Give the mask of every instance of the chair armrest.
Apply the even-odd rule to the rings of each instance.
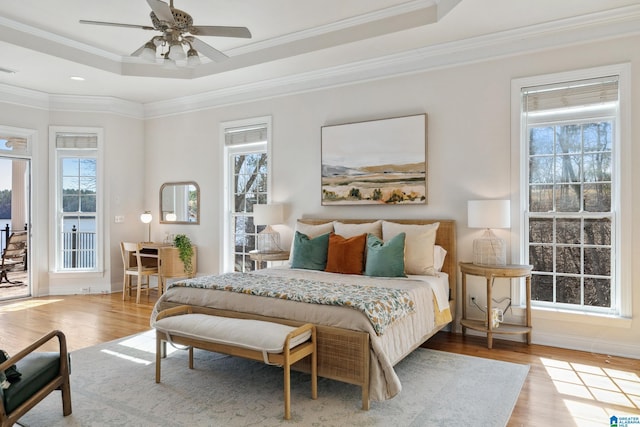
[[[57,337],[59,342],[59,353],[61,357],[61,364],[66,365],[68,362],[66,338],[62,331],[57,330],[53,330],[17,353],[4,362],[0,364],[0,371],[3,371],[7,369],[52,339]]]

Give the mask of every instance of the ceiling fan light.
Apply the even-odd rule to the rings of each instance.
[[[151,61],[155,61],[156,55],[156,46],[154,43],[153,39],[152,39],[145,44],[143,48],[138,55],[139,56],[146,60]]]
[[[187,53],[187,65],[190,67],[195,67],[201,64],[201,61],[199,57],[198,53],[195,49],[191,48],[190,48]]]
[[[175,61],[178,60],[183,60],[187,57],[181,44],[172,44],[169,51],[169,58]]]

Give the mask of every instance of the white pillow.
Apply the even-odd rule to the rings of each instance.
[[[443,247],[439,245],[435,245],[434,250],[434,267],[437,272],[443,271],[442,270],[447,252]]]
[[[314,238],[323,234],[329,233],[334,231],[334,224],[331,222],[320,224],[308,224],[298,221],[297,220],[295,231],[299,231],[301,233],[306,235],[310,238]]]
[[[369,223],[352,224],[344,223],[337,221],[333,223],[335,234],[339,235],[345,238],[355,237],[364,234],[372,234],[382,240],[382,220],[377,220],[377,221]]]
[[[386,241],[403,232],[406,233],[405,246],[405,274],[426,275],[435,275],[436,271],[434,264],[434,250],[436,234],[439,223],[421,225],[415,224],[400,224],[387,221],[383,221],[382,226],[383,236],[383,240]]]

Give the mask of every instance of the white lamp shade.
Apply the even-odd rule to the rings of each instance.
[[[179,60],[183,60],[187,57],[181,44],[177,43],[178,44],[172,44],[170,47],[169,54],[169,58],[175,61]]]
[[[283,213],[283,205],[279,204],[257,204],[253,206],[254,220],[254,225],[272,225],[279,224],[283,223],[284,218]]]
[[[148,211],[140,215],[140,221],[146,224],[150,223],[152,220],[152,216],[150,212]]]
[[[510,200],[473,200],[468,202],[468,228],[510,228]]]

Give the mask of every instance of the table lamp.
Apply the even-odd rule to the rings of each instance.
[[[148,238],[147,242],[151,242],[150,236],[151,224],[150,224],[152,220],[153,219],[151,214],[150,211],[146,211],[140,215],[140,219],[142,223],[148,224]]]
[[[272,225],[280,224],[284,221],[283,210],[283,206],[280,204],[255,204],[253,207],[253,218],[255,226],[266,225],[265,229],[257,234],[257,250],[262,253],[270,253],[283,251],[280,245],[280,235],[276,230],[272,228]]]
[[[483,265],[506,265],[506,242],[494,234],[491,229],[494,228],[510,228],[510,200],[473,200],[468,202],[468,227],[473,228],[484,228],[485,232],[481,237],[474,240],[473,245],[473,263]]]

